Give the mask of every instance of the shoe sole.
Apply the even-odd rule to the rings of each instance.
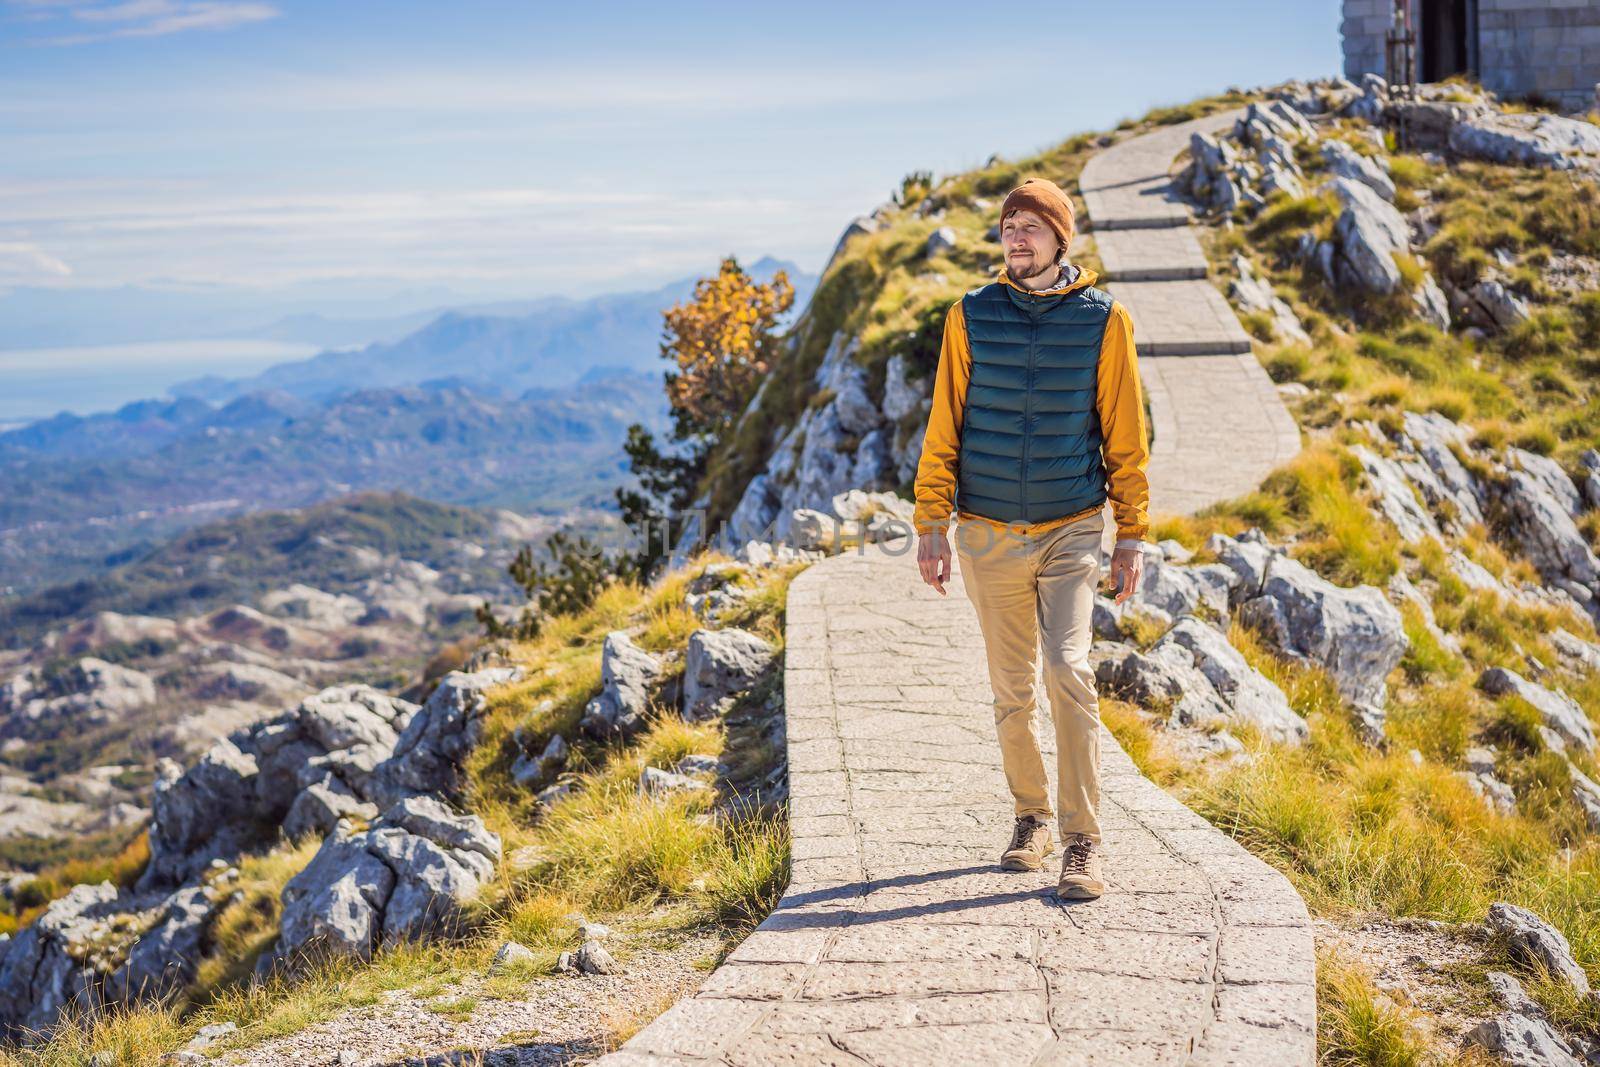
[[[1084,886],[1073,885],[1062,888],[1058,886],[1056,893],[1058,898],[1066,900],[1087,900],[1100,898],[1104,889],[1094,889]]]
[[[1000,864],[1000,870],[1014,872],[1036,872],[1042,869],[1044,859],[1048,857],[1053,851],[1053,847],[1048,847],[1037,861],[1030,861],[1021,857],[1003,858]]]

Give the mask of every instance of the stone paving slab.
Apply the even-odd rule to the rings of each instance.
[[[1108,281],[1167,281],[1206,278],[1208,262],[1191,226],[1181,226],[1133,231],[1112,229],[1095,233],[1095,247],[1105,269],[1104,278]]]
[[[1061,903],[1053,895],[1058,852],[1040,873],[1002,873],[996,864],[1013,816],[993,737],[993,715],[976,619],[958,573],[946,599],[920,583],[908,541],[818,562],[794,581],[790,593],[788,656],[811,666],[786,670],[794,877],[776,911],[689,997],[599,1062],[607,1067],[649,1064],[902,1064],[987,1062],[1037,1064],[1311,1064],[1314,1056],[1314,978],[1311,930],[1304,906],[1286,880],[1142,776],[1108,732],[1102,734],[1104,842],[1109,890],[1099,901]],[[880,686],[915,689],[928,677],[960,678],[965,696],[926,703],[890,700],[871,708],[840,702],[835,654],[856,664],[875,656]],[[960,644],[908,642],[906,635],[929,630],[960,636]],[[1053,736],[1042,730],[1047,766]]]
[[[1221,293],[1207,280],[1177,281],[1112,281],[1103,288],[1126,305],[1133,321],[1135,342],[1140,356],[1175,356],[1217,353],[1248,353],[1252,351],[1250,337]]]

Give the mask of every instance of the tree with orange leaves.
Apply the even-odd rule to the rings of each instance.
[[[777,320],[793,306],[794,290],[784,271],[777,271],[769,283],[756,283],[731,255],[723,260],[717,275],[698,280],[692,298],[665,311],[661,354],[674,365],[664,376],[674,423],[672,446],[662,450],[641,424],[630,426],[625,450],[639,487],[620,487],[615,493],[624,523],[640,542],[628,560],[629,573],[646,578],[653,573],[667,552],[666,534],[690,506],[707,451],[730,429],[773,360],[778,342]]]
[[[697,281],[692,299],[665,310],[661,354],[676,367],[665,374],[667,392],[675,422],[675,438],[681,441],[714,438],[728,430],[771,363],[778,341],[776,322],[793,305],[794,289],[783,270],[776,271],[770,283],[756,283],[731,255],[723,260],[717,275]]]

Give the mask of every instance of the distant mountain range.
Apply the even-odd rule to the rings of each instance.
[[[355,490],[401,490],[444,503],[507,508],[550,516],[581,506],[610,507],[612,490],[628,477],[621,447],[629,423],[666,426],[659,349],[662,309],[691,295],[693,279],[651,292],[493,305],[494,314],[449,311],[397,341],[277,365],[244,379],[203,378],[188,382],[171,397],[133,401],[111,412],[83,416],[64,413],[0,433],[0,598],[98,574],[201,522],[267,508],[300,508]],[[747,267],[758,278],[789,269],[802,308],[816,280],[768,257]]]
[[[627,425],[638,420],[659,430],[666,420],[660,378],[644,373],[597,374],[574,386],[509,395],[457,379],[349,392],[321,404],[281,392],[253,392],[217,408],[202,400],[145,401],[102,416],[57,416],[0,436],[0,590],[24,591],[98,573],[201,521],[268,508],[300,508],[353,490],[400,489],[431,500],[555,515],[580,505],[609,505],[611,490],[627,476],[621,448]]]
[[[227,379],[212,375],[181,382],[167,390],[172,396],[224,403],[253,392],[273,389],[311,400],[324,400],[350,389],[408,384],[444,375],[506,391],[568,387],[599,367],[638,372],[660,369],[661,311],[692,294],[694,279],[684,279],[650,292],[608,294],[581,301],[558,298],[446,312],[398,341],[373,343],[354,351],[328,351],[307,359],[278,364],[254,376]],[[767,281],[779,269],[785,270],[796,289],[795,308],[802,308],[816,282],[792,264],[765,257],[745,267],[753,276]]]

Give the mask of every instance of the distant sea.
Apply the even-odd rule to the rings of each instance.
[[[260,340],[194,340],[77,347],[0,350],[0,432],[65,410],[80,415],[115,409],[130,401],[164,396],[167,387],[179,381],[209,373],[230,377],[252,375],[273,364],[315,355],[321,349],[312,345]]]

